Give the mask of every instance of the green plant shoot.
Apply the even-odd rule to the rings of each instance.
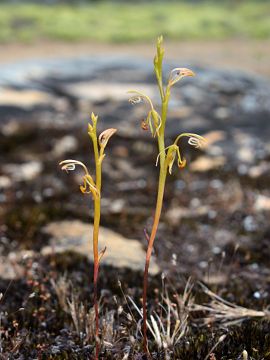
[[[77,165],[82,167],[84,174],[82,178],[82,184],[79,188],[83,194],[91,194],[94,202],[94,215],[93,238],[94,275],[93,283],[94,285],[94,298],[95,320],[95,326],[96,348],[95,359],[97,360],[99,356],[100,341],[99,336],[99,318],[98,295],[97,280],[98,282],[98,274],[100,262],[106,250],[106,247],[100,252],[98,245],[101,209],[101,196],[102,174],[102,163],[105,156],[104,150],[110,138],[117,130],[112,128],[104,131],[97,137],[97,124],[98,118],[93,112],[91,115],[92,124],[88,123],[88,133],[92,141],[93,145],[95,164],[95,181],[85,165],[79,161],[70,159],[60,162],[61,169],[66,171],[66,172],[74,170]]]
[[[149,111],[145,120],[143,120],[141,125],[144,130],[150,129],[152,136],[157,139],[158,147],[158,154],[156,164],[159,165],[159,175],[157,196],[156,205],[152,229],[149,237],[145,263],[143,290],[143,342],[144,352],[149,354],[147,339],[147,300],[148,274],[151,256],[160,218],[162,207],[167,173],[171,174],[175,161],[180,169],[186,166],[186,160],[181,153],[180,140],[185,137],[188,138],[189,145],[199,148],[203,146],[205,139],[199,135],[191,133],[183,133],[176,137],[175,141],[169,146],[165,147],[165,133],[168,108],[172,87],[183,78],[195,76],[194,72],[186,68],[175,68],[170,73],[166,86],[164,88],[163,81],[162,67],[164,54],[163,41],[162,36],[157,39],[157,50],[154,59],[154,70],[156,77],[161,100],[161,110],[160,115],[149,97],[140,91],[134,90],[128,91],[134,95],[129,99],[130,103],[135,104],[145,101],[149,106]]]

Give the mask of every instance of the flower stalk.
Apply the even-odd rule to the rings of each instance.
[[[98,138],[97,133],[97,122],[98,118],[93,112],[91,115],[92,124],[88,124],[88,134],[92,141],[94,153],[95,165],[95,182],[87,168],[82,162],[75,160],[65,160],[60,163],[61,169],[67,172],[70,171],[75,170],[76,164],[82,167],[84,171],[84,176],[82,177],[83,183],[80,187],[81,192],[84,194],[92,194],[94,205],[94,214],[93,237],[93,248],[94,270],[93,280],[94,294],[95,327],[95,338],[96,344],[95,355],[95,359],[98,360],[100,349],[99,326],[99,316],[98,293],[98,275],[100,262],[106,250],[106,246],[102,251],[99,252],[98,242],[101,212],[101,196],[102,174],[102,163],[105,156],[104,151],[109,139],[116,131],[116,129],[108,129],[102,132]]]
[[[176,158],[179,169],[185,167],[186,161],[181,155],[180,148],[178,144],[181,138],[188,137],[189,145],[200,148],[205,139],[197,134],[187,133],[180,134],[170,146],[165,147],[165,133],[168,108],[172,86],[183,78],[196,75],[190,70],[185,68],[176,68],[171,71],[165,90],[163,85],[162,70],[162,66],[164,53],[163,42],[163,38],[159,36],[157,43],[157,51],[154,60],[154,70],[156,77],[160,95],[161,103],[161,116],[155,109],[152,102],[148,96],[138,91],[130,91],[136,95],[130,99],[131,104],[136,104],[140,101],[133,101],[137,99],[145,100],[150,106],[150,111],[144,123],[149,125],[153,137],[157,137],[158,149],[158,153],[156,165],[159,163],[159,175],[157,197],[154,218],[151,233],[148,241],[148,245],[146,253],[143,287],[143,348],[145,353],[149,355],[147,335],[147,300],[148,278],[149,269],[153,247],[157,232],[161,214],[167,175],[172,173],[172,169]]]

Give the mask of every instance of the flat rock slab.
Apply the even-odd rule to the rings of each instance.
[[[87,224],[80,221],[61,221],[50,223],[43,228],[44,233],[51,236],[50,245],[43,247],[41,251],[43,255],[51,254],[53,252],[60,253],[66,251],[74,251],[87,256],[92,260],[93,256],[92,247],[92,239],[93,225]],[[102,259],[102,263],[105,264],[120,268],[128,267],[134,270],[144,270],[145,253],[140,242],[137,240],[124,238],[123,236],[111,230],[101,227],[100,226],[99,245],[101,251],[106,245],[106,251]],[[159,268],[153,256],[151,261],[150,272],[153,275],[159,273]]]
[[[17,260],[23,258],[25,254],[20,254],[20,255],[13,253],[8,256],[0,256],[0,278],[3,279],[8,280],[12,280],[22,278],[25,274],[25,270],[23,266],[19,265]]]
[[[34,90],[28,90],[20,91],[8,89],[5,89],[0,92],[0,105],[10,106],[11,105],[20,107],[26,109],[31,109],[36,106],[40,106],[44,105],[51,106],[54,101],[54,97],[51,95],[42,91]]]
[[[129,93],[127,91],[134,90],[138,90],[138,83],[132,83],[110,82],[111,83],[92,81],[87,82],[81,82],[73,84],[66,85],[62,85],[62,88],[65,93],[78,99],[85,99],[94,102],[104,101],[108,100],[121,101],[129,101],[127,100],[135,94]],[[156,86],[152,85],[140,84],[139,90],[152,98],[158,94]]]
[[[105,127],[116,127],[120,136],[135,139],[142,134],[137,130],[141,120],[145,118],[148,109],[146,103],[135,107],[129,104],[127,91],[134,88],[148,94],[156,105],[160,100],[151,61],[134,57],[110,56],[87,56],[61,59],[34,60],[3,65],[0,71],[0,122],[4,124],[21,120],[35,125],[38,133],[41,129],[57,127],[72,131],[77,126],[85,126],[85,119],[92,110],[98,112]],[[230,165],[241,175],[249,175],[250,166],[261,166],[253,172],[269,172],[261,161],[269,158],[270,152],[269,140],[270,132],[270,84],[266,79],[243,72],[201,67],[195,65],[171,61],[164,66],[164,77],[167,77],[171,69],[180,66],[191,67],[197,75],[195,79],[185,79],[173,90],[170,104],[169,121],[167,122],[166,135],[174,139],[179,133],[188,131],[203,134],[213,131],[224,132],[224,137],[207,150],[207,159],[201,159],[196,171],[204,171]],[[10,129],[4,129],[4,135]],[[217,161],[211,158],[219,157]]]

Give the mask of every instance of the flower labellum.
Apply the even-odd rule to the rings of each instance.
[[[128,101],[133,105],[135,105],[143,102],[143,97],[141,96],[135,96],[131,97]]]

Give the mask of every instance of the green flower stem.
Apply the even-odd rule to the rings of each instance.
[[[96,127],[98,118],[93,112],[91,115],[92,124],[88,123],[88,134],[92,140],[95,160],[95,182],[90,174],[86,166],[81,161],[70,159],[62,161],[59,164],[62,170],[69,171],[75,170],[76,165],[80,166],[84,169],[84,174],[82,178],[83,183],[80,187],[81,192],[84,194],[90,194],[91,192],[94,202],[94,215],[93,238],[94,275],[93,277],[94,293],[95,328],[95,360],[98,360],[100,348],[99,329],[99,318],[98,295],[98,289],[97,285],[99,268],[100,261],[106,250],[106,246],[99,254],[98,244],[100,223],[101,211],[101,194],[102,172],[102,162],[105,156],[104,151],[109,139],[117,131],[113,127],[105,130],[97,137]]]
[[[146,119],[145,123],[150,126],[151,133],[154,137],[157,136],[159,153],[158,154],[156,163],[159,163],[160,168],[155,212],[152,229],[148,241],[148,245],[146,255],[143,285],[143,349],[147,356],[150,355],[148,347],[147,336],[147,299],[148,277],[149,267],[155,239],[160,219],[162,209],[165,186],[166,182],[167,172],[171,174],[173,165],[177,156],[178,167],[181,168],[185,166],[186,162],[184,158],[182,160],[179,148],[177,144],[181,137],[185,136],[189,136],[189,144],[198,148],[199,148],[204,140],[202,137],[196,134],[186,133],[179,135],[174,143],[166,148],[165,143],[165,131],[169,101],[171,92],[171,87],[184,77],[196,75],[189,68],[176,68],[171,71],[169,77],[166,87],[163,87],[162,72],[162,65],[164,52],[162,35],[157,39],[157,50],[154,59],[154,70],[160,94],[161,102],[162,106],[161,111],[161,117],[154,108],[151,99],[146,95],[137,91],[131,91],[143,99],[147,100],[151,107],[151,110]],[[130,101],[134,104],[138,102],[138,98],[131,98]],[[153,130],[153,125],[155,126],[155,131]]]
[[[161,125],[158,136],[158,145],[160,157],[160,169],[159,176],[158,191],[154,219],[150,237],[148,242],[148,246],[146,254],[145,268],[144,272],[143,295],[143,338],[144,340],[143,345],[145,353],[149,353],[147,343],[147,308],[146,304],[147,300],[148,276],[149,269],[151,256],[152,255],[153,247],[160,219],[162,208],[165,187],[167,172],[166,158],[165,149],[165,124],[166,122],[168,105],[170,93],[166,90],[166,97],[160,99],[162,100]]]
[[[94,284],[94,298],[95,320],[95,328],[96,346],[96,350],[95,359],[98,360],[100,343],[99,345],[99,320],[98,297],[98,290],[97,286],[99,267],[99,257],[98,242],[100,222],[101,206],[101,167],[102,169],[98,147],[96,132],[96,126],[95,128],[94,136],[92,136],[95,160],[96,170],[96,187],[100,195],[94,197],[94,216],[93,239],[93,245],[94,267],[94,276],[93,280]]]
[[[164,100],[164,93],[162,81],[160,77],[158,76],[160,75],[155,74],[157,75],[157,79],[158,85],[159,90],[162,101]]]

